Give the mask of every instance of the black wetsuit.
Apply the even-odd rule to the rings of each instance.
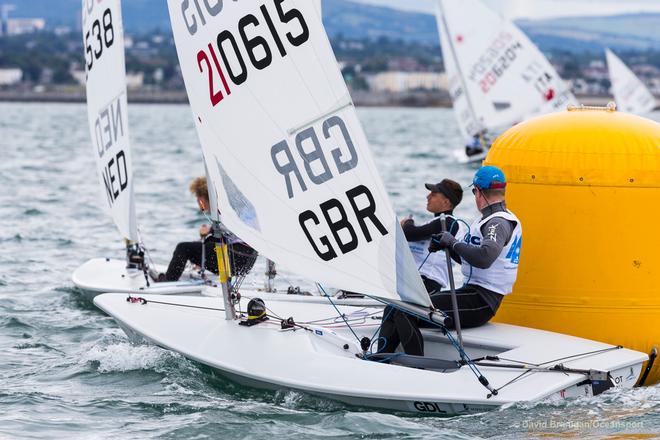
[[[200,266],[202,265],[202,241],[194,241],[192,242],[182,242],[177,245],[174,252],[165,275],[165,281],[178,281],[185,269],[187,262]],[[230,245],[230,251],[231,269],[233,274],[247,274],[255,262],[257,254],[255,250],[243,243],[238,242]],[[208,236],[205,243],[205,269],[216,274],[218,273],[218,263],[215,249],[215,245],[217,241],[214,237]]]
[[[408,314],[389,306],[385,309],[378,347],[379,352],[391,353],[395,351],[400,343],[407,354],[423,356],[424,352],[424,343],[419,327],[427,327],[431,325],[426,322],[418,319]],[[452,252],[452,257],[459,262],[463,259],[474,267],[483,268],[490,267],[510,240],[516,224],[496,216],[482,226],[481,230],[484,238],[480,246],[475,246],[461,242],[454,244]],[[504,296],[478,285],[470,284],[467,279],[468,284],[456,290],[458,309],[462,328],[469,328],[481,326],[490,320],[495,314]],[[453,307],[450,293],[436,291],[431,293],[431,300],[435,308],[443,311],[453,317]],[[507,206],[502,202],[487,206],[482,212],[482,218],[486,218],[496,212],[505,211]],[[498,233],[495,238],[486,233],[493,225],[497,225]]]
[[[439,234],[443,231],[441,222],[440,215],[444,214],[447,216],[446,221],[447,230],[455,237],[459,230],[459,223],[454,219],[452,210],[441,213],[435,214],[435,218],[431,221],[425,224],[419,226],[415,225],[414,220],[410,219],[404,222],[402,227],[405,237],[408,242],[413,242],[429,240],[434,235]],[[438,282],[423,275],[421,276],[428,293],[443,288]]]
[[[409,354],[423,354],[423,341],[418,328],[421,323],[415,318],[388,305],[384,312],[384,316],[379,336],[380,337],[378,347],[379,352],[394,352],[400,343]],[[443,232],[440,216],[441,214],[436,214],[436,218],[430,222],[420,226],[416,226],[412,219],[403,223],[402,228],[408,242],[429,240],[433,235]],[[439,291],[442,287],[438,282],[422,275],[422,279],[426,288],[429,293]],[[447,229],[454,236],[459,232],[459,223],[452,217],[448,217],[446,223]],[[442,214],[452,216],[454,211],[447,211]]]

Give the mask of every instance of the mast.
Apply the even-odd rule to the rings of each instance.
[[[450,56],[453,58],[455,67],[456,67],[467,102],[469,110],[471,113],[474,120],[481,126],[481,123],[478,118],[473,105],[464,77],[463,73],[456,54],[448,24],[444,13],[444,9],[442,4],[442,0],[437,0],[437,6],[440,19],[442,21],[443,29],[439,29],[439,32],[445,32],[451,54]],[[446,72],[446,65],[445,70]]]
[[[231,270],[231,261],[229,257],[229,247],[225,230],[220,220],[221,216],[218,206],[218,196],[210,176],[208,162],[204,156],[205,175],[207,180],[207,184],[209,200],[209,214],[212,225],[212,235],[216,239],[215,246],[216,258],[217,256],[219,282],[222,289],[225,314],[225,320],[236,320],[236,313],[234,305],[234,298],[232,293],[231,280],[232,275]],[[205,254],[204,243],[202,255],[204,259]]]
[[[231,288],[231,268],[229,256],[227,239],[220,222],[219,218],[213,220],[213,235],[218,241],[216,242],[215,249],[218,263],[219,281],[222,287],[225,316],[226,320],[236,320],[236,313],[234,305],[234,300]]]

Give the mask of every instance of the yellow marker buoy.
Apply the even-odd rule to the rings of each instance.
[[[660,124],[644,118],[617,112],[610,106],[607,108],[573,108],[568,111],[539,117],[514,126],[497,139],[483,164],[499,166],[507,176],[507,204],[523,222],[524,237],[518,276],[513,293],[507,296],[496,316],[497,321],[550,330],[623,346],[649,353],[654,346],[660,348],[660,178]],[[660,360],[651,371],[647,384],[660,381]]]

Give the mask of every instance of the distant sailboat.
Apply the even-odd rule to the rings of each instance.
[[[656,101],[654,96],[638,77],[625,65],[622,60],[618,57],[608,48],[606,51],[606,56],[611,83],[611,87],[618,109],[621,111],[640,115],[647,114],[654,110],[656,106]]]
[[[485,133],[493,133],[530,117],[560,110],[577,101],[566,84],[539,50],[516,25],[495,13],[477,0],[436,0],[438,25],[444,62],[454,109],[460,130],[465,139],[472,140]],[[466,154],[461,152],[462,159],[466,159]]]

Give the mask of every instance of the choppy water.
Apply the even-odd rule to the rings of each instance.
[[[268,392],[240,387],[204,367],[156,347],[131,345],[112,320],[99,312],[74,289],[69,278],[72,270],[91,256],[122,256],[122,246],[108,217],[99,209],[100,197],[83,105],[0,104],[0,438],[292,438],[551,438],[619,438],[638,433],[637,438],[660,437],[660,387],[639,389],[570,402],[517,406],[486,414],[440,419],[354,408],[293,392]],[[177,241],[194,238],[201,219],[186,187],[191,178],[204,172],[188,107],[135,105],[130,108],[138,213],[143,236],[156,260],[166,261]],[[365,109],[360,112],[381,173],[398,213],[424,218],[426,192],[421,184],[448,176],[467,184],[473,169],[453,163],[450,150],[461,142],[450,110]],[[470,219],[476,214],[468,196],[458,213]],[[306,283],[292,274],[283,274],[279,283]],[[261,283],[261,270],[256,270],[250,282]]]

